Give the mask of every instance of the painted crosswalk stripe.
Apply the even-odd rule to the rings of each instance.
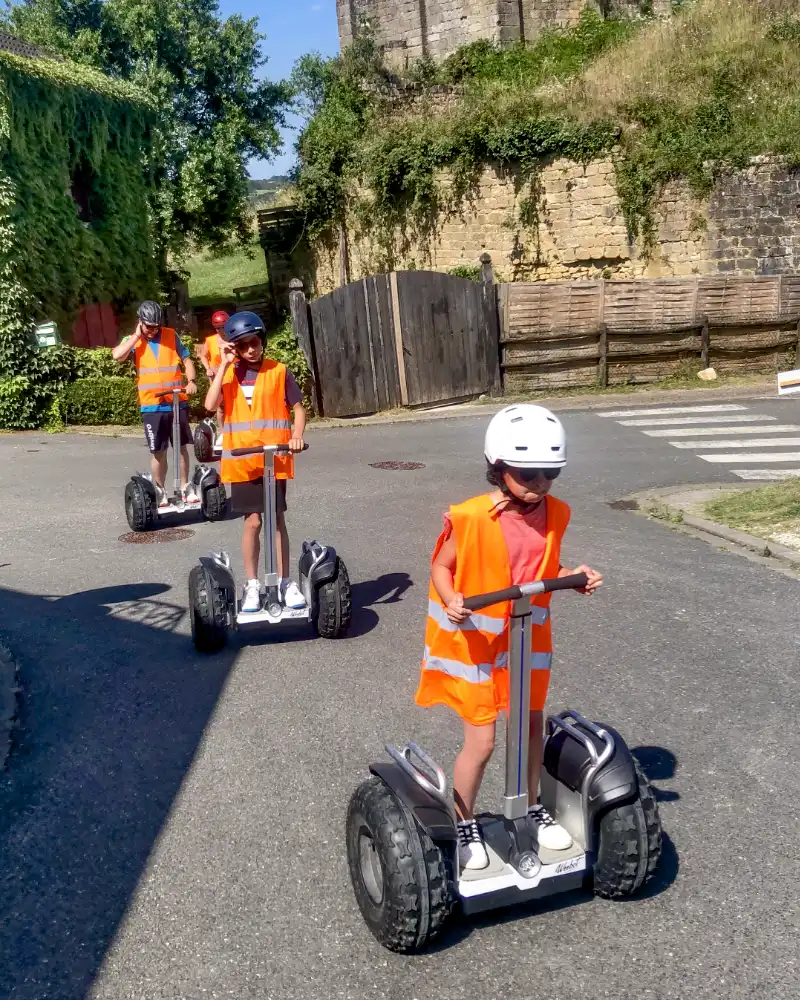
[[[738,435],[757,434],[779,434],[800,431],[800,425],[776,425],[771,424],[766,426],[738,426],[734,428],[728,426],[700,427],[688,427],[652,430],[644,430],[642,433],[650,437],[670,438],[724,435],[734,433]]]
[[[734,413],[727,415],[719,415],[666,418],[623,420],[618,422],[623,426],[633,427],[694,425],[740,423],[746,423],[777,420],[776,417],[756,414],[740,413]]]
[[[800,462],[800,452],[772,453],[765,452],[761,453],[749,453],[743,454],[739,453],[727,454],[702,454],[698,457],[708,462],[715,463],[724,463],[746,461],[755,463],[790,462]]]
[[[744,480],[757,481],[777,481],[791,478],[800,477],[800,468],[792,469],[732,469],[733,474]]]
[[[778,437],[772,438],[717,440],[698,439],[694,440],[669,441],[670,445],[678,449],[729,448],[776,447],[795,447],[800,446],[800,437]]]
[[[675,414],[686,414],[719,412],[742,411],[747,407],[737,404],[721,404],[716,405],[676,407],[649,409],[637,409],[613,411],[598,411],[598,415],[602,417],[616,419],[641,416],[661,416]]]

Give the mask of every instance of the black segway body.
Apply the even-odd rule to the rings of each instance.
[[[197,426],[194,432],[193,441],[196,460],[200,463],[205,465],[211,462],[219,461],[221,457],[221,449],[216,447],[217,430],[215,422],[209,418],[204,418]]]

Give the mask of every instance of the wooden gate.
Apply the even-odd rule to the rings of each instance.
[[[484,281],[478,282],[435,272],[415,271],[370,276],[312,301],[308,306],[299,280],[292,281],[291,303],[295,332],[313,370],[317,411],[324,416],[356,416],[401,406],[423,406],[454,402],[499,389],[499,342],[495,293],[490,264],[484,268]]]

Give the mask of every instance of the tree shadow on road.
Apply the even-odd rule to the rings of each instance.
[[[235,649],[201,660],[186,635],[176,633],[186,608],[152,600],[170,589],[162,584],[139,584],[83,592],[63,597],[39,597],[1,588],[2,627],[18,661],[23,691],[20,732],[6,775],[0,775],[0,907],[5,918],[0,927],[0,994],[27,1000],[77,1000],[86,996],[129,905],[152,850],[193,759],[236,656]]]

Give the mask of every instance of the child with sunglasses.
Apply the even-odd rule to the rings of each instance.
[[[291,452],[303,451],[306,411],[302,404],[302,393],[292,375],[285,366],[264,356],[265,329],[260,317],[250,312],[240,312],[226,320],[221,343],[221,363],[206,396],[205,408],[213,412],[219,406],[222,410],[222,448],[221,479],[229,485],[233,512],[244,515],[242,550],[246,579],[241,609],[245,613],[260,611],[262,598],[258,570],[263,503],[264,454],[233,458],[232,449],[272,444],[287,444]],[[275,455],[274,460],[277,497],[277,555],[281,578],[281,596],[288,608],[302,608],[306,603],[299,588],[289,576],[289,540],[285,521],[287,480],[294,477],[294,455]]]
[[[509,602],[471,613],[463,608],[464,596],[490,592],[538,579],[586,572],[589,581],[583,593],[592,594],[603,583],[599,573],[585,565],[569,570],[560,565],[560,544],[571,514],[567,504],[549,495],[552,484],[566,463],[566,442],[562,424],[551,412],[540,406],[523,404],[506,407],[492,419],[485,437],[486,476],[493,491],[454,506],[444,516],[444,529],[433,552],[425,651],[416,703],[424,707],[443,703],[457,712],[464,722],[464,745],[455,762],[453,778],[454,796],[459,815],[458,846],[460,867],[475,870],[487,867],[490,861],[474,813],[478,790],[494,747],[497,715],[508,707]],[[549,684],[552,649],[549,615],[549,594],[532,600],[543,608],[544,624],[532,629],[529,786],[531,804],[528,819],[541,847],[564,851],[573,844],[569,833],[553,820],[537,799],[543,747],[543,712]]]

